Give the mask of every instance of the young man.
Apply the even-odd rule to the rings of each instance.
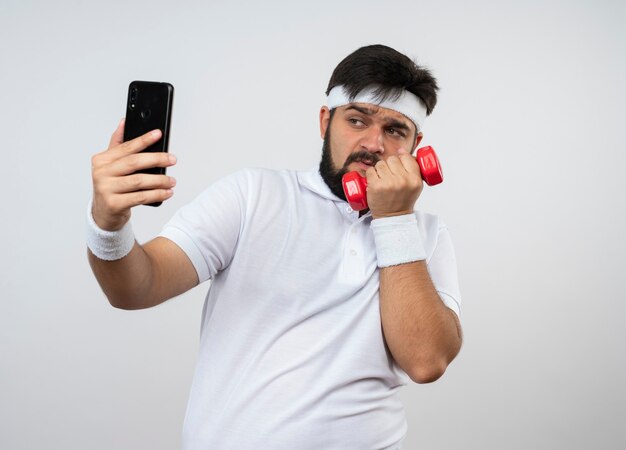
[[[123,122],[114,133],[108,149],[93,157],[94,196],[90,207],[88,235],[89,262],[112,306],[129,309],[152,307],[211,278],[212,282],[204,307],[199,357],[188,406],[183,435],[184,449],[400,449],[407,425],[398,390],[410,380],[423,384],[438,379],[461,348],[459,317],[460,301],[454,253],[447,228],[437,217],[413,210],[422,189],[422,179],[413,153],[421,140],[424,119],[435,107],[437,83],[430,73],[391,48],[378,45],[358,49],[337,65],[327,89],[328,103],[320,110],[320,129],[324,142],[319,172],[242,170],[217,182],[177,213],[157,238],[143,245],[136,244],[129,223],[131,207],[169,199],[175,181],[169,176],[134,174],[137,169],[176,164],[173,155],[138,153],[161,137],[158,131],[123,144]],[[354,169],[367,177],[368,211],[359,213],[348,206],[341,185],[341,175]]]

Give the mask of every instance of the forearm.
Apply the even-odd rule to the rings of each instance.
[[[159,299],[155,299],[151,291],[154,286],[154,277],[152,264],[149,257],[141,246],[135,242],[131,252],[121,259],[113,261],[106,261],[98,258],[88,249],[88,255],[89,263],[96,278],[112,306],[123,309],[140,309],[149,307],[160,303]]]
[[[414,381],[422,383],[434,381],[441,376],[449,364],[459,352],[461,344],[461,331],[455,313],[445,306],[436,291],[429,275],[425,260],[380,269],[380,308],[383,331],[386,342],[396,362]]]

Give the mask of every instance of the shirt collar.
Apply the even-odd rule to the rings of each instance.
[[[321,197],[337,202],[346,202],[332,193],[332,192],[321,176],[318,167],[310,170],[297,172],[298,183]]]

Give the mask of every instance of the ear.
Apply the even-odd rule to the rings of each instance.
[[[320,110],[319,116],[320,126],[320,134],[322,139],[323,139],[326,133],[326,131],[329,125],[330,117],[330,111],[327,106],[322,106]]]
[[[415,154],[414,153],[419,145],[423,137],[423,133],[421,132],[417,134],[413,150],[412,150],[411,154]]]

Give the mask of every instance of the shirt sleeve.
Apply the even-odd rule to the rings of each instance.
[[[160,235],[172,241],[180,247],[189,257],[197,272],[200,283],[212,278],[220,271],[226,269],[232,260],[243,225],[246,209],[247,177],[245,171],[239,171],[216,182],[208,188],[190,203],[178,210],[171,220],[165,225]]]
[[[449,231],[446,225],[442,225],[438,229],[436,245],[432,254],[427,263],[428,270],[434,285],[444,304],[455,312],[460,319],[461,315],[461,298],[458,277],[456,258]]]

